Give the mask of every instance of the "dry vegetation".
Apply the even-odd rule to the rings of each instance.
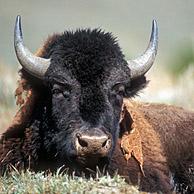
[[[15,113],[16,108],[15,104],[14,93],[17,83],[17,70],[14,70],[13,68],[0,64],[0,132],[5,129],[5,128],[9,123],[11,120],[11,119]]]
[[[189,65],[187,69],[185,71],[181,72],[181,74],[174,77],[168,72],[157,72],[152,75],[150,75],[149,80],[151,80],[148,86],[143,92],[138,99],[142,101],[153,102],[157,102],[169,104],[173,104],[174,105],[183,107],[187,109],[194,110],[194,63]]]

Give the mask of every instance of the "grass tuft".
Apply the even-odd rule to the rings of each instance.
[[[0,178],[0,193],[3,194],[11,193],[24,194],[22,193],[31,194],[52,194],[67,193],[82,194],[89,193],[93,194],[97,193],[116,194],[139,194],[139,192],[136,188],[125,183],[124,179],[118,175],[113,176],[112,179],[110,175],[103,176],[98,178],[94,178],[86,179],[82,177],[70,176],[65,174],[58,171],[54,174],[50,174],[52,173],[46,175],[42,172],[36,173],[29,171],[19,173],[16,171],[11,172],[10,176],[6,175]]]

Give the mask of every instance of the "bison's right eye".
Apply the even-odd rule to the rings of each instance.
[[[70,95],[70,90],[68,89],[61,88],[63,89],[59,88],[53,88],[52,91],[53,96],[57,97],[58,98],[64,98],[69,99]]]
[[[58,98],[62,98],[63,96],[63,91],[59,89],[56,89],[56,88],[52,90],[52,93],[54,97]]]
[[[62,93],[64,92],[59,89],[53,89],[52,92],[52,94],[57,95],[61,93]]]

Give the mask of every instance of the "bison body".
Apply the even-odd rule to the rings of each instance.
[[[19,169],[25,169],[29,168],[36,171],[49,169],[54,170],[62,166],[79,175],[83,172],[88,175],[96,171],[96,165],[101,169],[106,168],[111,174],[117,171],[129,182],[139,186],[142,191],[171,193],[174,188],[178,190],[185,189],[189,192],[194,190],[192,172],[194,161],[194,135],[194,113],[171,106],[148,104],[138,104],[129,100],[147,85],[145,74],[153,64],[157,51],[158,33],[157,24],[153,20],[152,32],[149,45],[144,54],[134,60],[126,61],[122,52],[117,42],[113,36],[98,29],[92,30],[88,29],[71,32],[66,31],[62,34],[51,36],[35,56],[24,46],[21,29],[21,20],[19,15],[16,20],[14,43],[17,57],[22,66],[20,83],[16,91],[17,103],[21,106],[12,123],[1,136],[0,143],[0,170],[2,174],[12,165]]]

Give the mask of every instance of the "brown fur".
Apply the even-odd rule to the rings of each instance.
[[[113,156],[111,169],[118,169],[118,173],[126,177],[128,181],[134,184],[139,184],[141,189],[146,191],[153,192],[160,190],[166,193],[172,193],[173,184],[171,184],[171,176],[173,175],[190,180],[192,182],[186,181],[194,189],[192,176],[189,172],[189,167],[193,167],[194,163],[194,113],[185,110],[181,108],[159,104],[138,103],[126,101],[124,103],[129,114],[125,114],[120,126],[123,126],[122,122],[126,123],[131,120],[129,117],[132,117],[131,127],[128,128],[128,137],[130,140],[130,130],[138,130],[141,138],[141,143],[138,141],[131,144],[130,150],[134,150],[138,147],[143,149],[143,169],[144,173],[141,173],[140,163],[136,159],[135,157],[131,157],[127,162],[124,158],[119,144]],[[122,142],[123,135],[120,140]]]

